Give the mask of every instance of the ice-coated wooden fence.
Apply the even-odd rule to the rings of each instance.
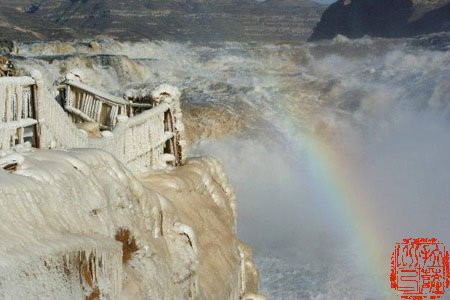
[[[167,162],[178,166],[179,159],[173,149],[170,145],[174,143],[175,136],[173,132],[168,131],[164,123],[165,113],[170,111],[170,106],[166,104],[162,104],[153,109],[148,110],[137,116],[132,118],[125,117],[120,117],[116,126],[112,131],[110,135],[106,135],[99,139],[91,139],[90,141],[93,148],[111,149],[111,152],[131,169],[136,170],[140,168],[156,168],[163,167]]]
[[[44,89],[42,78],[39,73],[34,73],[32,77],[6,77],[0,78],[0,150],[6,150],[29,139],[36,148],[97,148],[105,150],[113,154],[133,171],[162,168],[169,164],[175,167],[183,163],[183,129],[178,97],[171,97],[164,94],[164,100],[156,104],[134,104],[127,100],[109,95],[78,81],[68,80],[63,82],[60,91],[63,107],[58,103],[48,90]],[[75,123],[93,122],[98,123],[101,130],[101,137],[97,138],[88,137],[87,133],[78,128]],[[134,110],[137,106],[139,110],[148,109],[134,116]],[[28,133],[26,129],[32,128],[32,132]]]
[[[33,96],[36,92],[34,79],[29,77],[0,77],[0,135],[1,149],[8,149],[18,144],[23,144],[26,139],[31,135],[36,133],[36,125],[38,122],[36,118],[37,112],[33,101]]]
[[[165,101],[154,103],[136,103],[105,93],[76,80],[66,80],[61,83],[60,93],[64,107],[71,116],[73,122],[78,123],[90,122],[99,124],[99,128],[103,130],[101,139],[89,138],[89,147],[107,149],[133,170],[143,168],[160,168],[167,164],[175,166],[182,164],[183,157],[182,144],[183,130],[182,126],[175,126],[181,122],[181,114],[179,106],[179,95],[164,97]],[[144,110],[139,115],[134,113]],[[165,95],[165,91],[160,92]]]
[[[93,122],[99,123],[101,129],[112,129],[116,124],[118,115],[127,115],[127,109],[130,103],[121,98],[110,95],[94,89],[83,83],[73,80],[66,80],[64,83],[64,89],[61,89],[65,101],[64,106],[71,116],[74,123]]]

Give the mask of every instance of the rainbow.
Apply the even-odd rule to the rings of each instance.
[[[302,154],[306,156],[309,167],[309,171],[327,202],[328,212],[338,219],[358,251],[361,255],[356,265],[362,266],[363,270],[378,279],[373,282],[376,291],[380,291],[380,295],[385,295],[391,299],[396,299],[395,292],[390,287],[389,275],[390,271],[390,252],[387,256],[385,249],[390,249],[391,245],[386,245],[386,240],[377,228],[376,216],[372,214],[369,205],[371,197],[364,190],[364,184],[361,180],[362,176],[358,173],[360,169],[355,166],[355,159],[350,159],[333,146],[322,136],[309,136],[303,135],[297,142]]]

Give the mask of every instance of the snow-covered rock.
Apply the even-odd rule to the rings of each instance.
[[[241,255],[241,244],[236,236],[235,225],[236,217],[234,193],[218,163],[209,157],[188,161],[185,166],[159,173],[149,173],[138,179],[109,153],[100,150],[79,149],[75,150],[41,150],[10,154],[13,161],[18,163],[14,171],[0,169],[0,212],[2,220],[0,228],[0,299],[34,299],[38,298],[71,299],[238,299],[245,294],[257,292],[242,285],[242,278],[258,275],[254,271],[242,269],[243,257],[250,259],[249,254]],[[8,155],[1,159],[8,160]]]

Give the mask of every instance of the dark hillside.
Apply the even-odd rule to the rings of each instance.
[[[326,6],[308,0],[271,0],[261,3],[251,0],[182,1],[174,0],[155,0],[151,1],[137,0],[120,1],[110,0],[1,0],[0,4],[0,38],[20,40],[89,38],[100,35],[105,35],[124,40],[154,39],[202,41],[209,40],[254,41],[296,41],[308,39]]]
[[[359,38],[365,35],[377,37],[402,37],[413,36],[421,34],[445,31],[450,31],[450,0],[339,0],[328,7],[322,16],[320,21],[315,28],[310,40],[330,39],[339,34],[345,35],[350,38]]]

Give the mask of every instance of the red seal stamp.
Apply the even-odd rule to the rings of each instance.
[[[444,295],[450,284],[449,253],[443,243],[434,238],[412,238],[410,239],[405,239],[401,242],[396,244],[391,259],[391,272],[390,277],[391,287],[399,292],[402,299],[410,299],[414,300],[429,299],[439,299]]]

